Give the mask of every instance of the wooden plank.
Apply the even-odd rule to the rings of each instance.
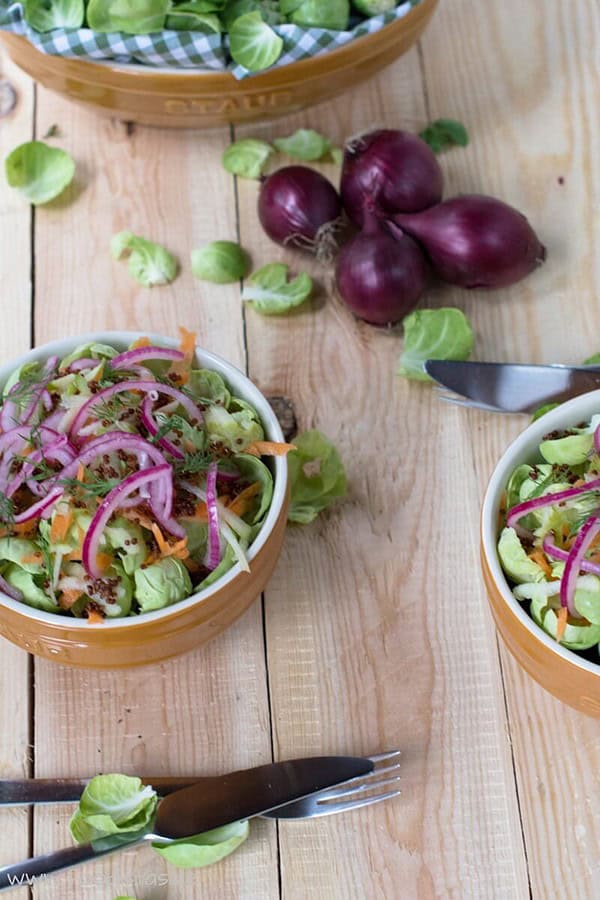
[[[197,331],[203,345],[244,367],[242,320],[238,288],[209,288],[191,279],[189,250],[217,236],[235,237],[235,208],[232,182],[222,173],[218,155],[229,134],[186,134],[147,129],[132,130],[119,123],[107,123],[42,91],[38,102],[38,131],[56,122],[80,169],[80,184],[58,205],[40,212],[36,229],[36,338],[39,343],[61,335],[105,328],[140,329],[175,335],[179,323]],[[77,672],[42,662],[36,662],[36,775],[51,776],[113,771],[144,773],[215,773],[271,760],[271,751],[261,615],[259,603],[224,636],[184,658],[155,667],[129,672]],[[271,898],[277,891],[277,863],[274,825],[258,823],[248,844],[228,862],[199,872],[177,872],[145,849],[49,881],[38,889],[40,899],[78,900],[83,896],[93,898],[140,892],[137,896],[156,896],[166,875],[170,897],[208,897]],[[182,273],[171,287],[142,289],[130,280],[125,263],[112,262],[109,252],[110,236],[125,227],[162,243],[181,256]],[[66,815],[42,810],[36,814],[35,847],[39,853],[67,843]]]
[[[456,293],[449,298],[468,311],[477,327],[479,358],[540,362],[579,362],[596,351],[599,302],[598,234],[594,224],[600,200],[596,174],[600,137],[596,104],[600,78],[591,61],[598,58],[600,26],[597,5],[581,3],[567,8],[557,0],[524,6],[512,0],[499,7],[484,7],[473,0],[443,4],[424,41],[426,76],[432,116],[453,115],[465,121],[472,135],[472,146],[449,157],[452,190],[480,190],[498,195],[521,208],[530,218],[549,247],[549,258],[543,269],[525,282],[491,297]],[[600,746],[597,723],[555,701],[524,674],[503,649],[502,656],[532,892],[534,897],[590,898],[597,895],[600,824],[599,778]],[[521,417],[496,417],[474,413],[463,416],[464,428],[470,431],[480,492],[500,454],[526,423]]]
[[[3,278],[2,325],[0,332],[0,359],[5,363],[29,348],[31,312],[31,208],[17,192],[9,188],[3,176],[0,180],[0,222],[3,238],[0,242],[0,269]],[[29,659],[26,653],[3,640],[0,664],[0,719],[5,725],[0,731],[0,776],[4,778],[28,776],[30,767],[29,728],[30,724],[29,683]],[[33,130],[33,87],[30,80],[2,58],[2,75],[17,91],[17,103],[13,112],[2,120],[0,131],[0,156],[3,160],[18,144],[31,139]],[[26,858],[29,851],[29,814],[25,809],[0,811],[0,865]],[[14,891],[16,900],[27,898],[28,890]]]
[[[477,550],[478,496],[465,488],[474,462],[460,412],[440,407],[428,388],[394,376],[400,335],[357,323],[332,295],[329,272],[311,267],[304,257],[279,250],[258,232],[255,208],[257,185],[239,182],[242,240],[251,249],[256,266],[284,257],[297,269],[313,268],[324,287],[316,308],[276,321],[247,312],[250,373],[265,392],[293,397],[301,429],[320,426],[337,444],[349,471],[351,490],[347,504],[308,527],[289,530],[283,561],[266,593],[268,652],[277,756],[321,752],[370,752],[397,747],[403,750],[402,798],[365,811],[280,828],[284,898],[445,897],[526,897],[527,882],[495,641],[479,594]],[[375,124],[416,129],[427,119],[417,51],[345,98],[266,128],[240,131],[264,137],[287,134],[300,125],[321,130],[337,141]]]

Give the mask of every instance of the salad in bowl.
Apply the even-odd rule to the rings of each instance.
[[[600,415],[594,414],[589,420],[570,427],[556,428],[544,434],[538,445],[535,462],[517,464],[507,481],[500,508],[501,525],[497,545],[498,558],[515,597],[544,632],[564,647],[596,663],[600,646]]]
[[[178,604],[218,582],[234,567],[247,572],[253,545],[264,526],[273,502],[274,479],[268,456],[284,456],[292,446],[267,439],[260,414],[251,402],[236,395],[220,372],[196,363],[194,335],[182,329],[181,347],[165,346],[153,339],[139,337],[125,350],[106,342],[87,342],[65,354],[29,359],[15,369],[4,385],[0,410],[0,591],[10,599],[41,612],[93,624],[143,617]]]

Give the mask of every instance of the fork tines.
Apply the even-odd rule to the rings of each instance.
[[[381,793],[381,789],[397,785],[400,780],[400,751],[394,750],[366,757],[375,763],[375,767],[369,775],[354,778],[342,784],[319,793],[316,798],[316,803],[319,808],[318,815],[330,814],[361,807],[392,798],[401,794],[400,790],[392,789]]]

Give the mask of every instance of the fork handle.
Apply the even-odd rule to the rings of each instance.
[[[88,862],[140,843],[142,839],[138,839],[132,842],[109,846],[95,848],[92,844],[70,847],[49,854],[32,857],[20,863],[0,868],[0,892],[23,886],[32,887],[54,873]]]

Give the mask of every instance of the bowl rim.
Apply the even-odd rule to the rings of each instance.
[[[41,345],[0,366],[0,388],[12,372],[24,363],[54,355],[65,356],[78,346],[89,343],[102,343],[124,349],[137,338],[146,337],[167,347],[178,347],[178,340],[149,331],[100,331],[62,338]],[[279,422],[267,399],[243,371],[220,356],[197,345],[195,351],[197,363],[220,373],[238,396],[248,401],[257,409],[267,437],[277,442],[283,442],[284,438]],[[166,608],[129,617],[116,617],[95,625],[93,630],[124,628],[131,629],[177,616],[194,606],[201,603],[228,586],[238,577],[247,576],[237,563],[215,583]],[[286,502],[288,477],[287,457],[274,457],[274,490],[270,508],[264,523],[246,555],[250,564],[263,548],[272,534]],[[58,627],[76,630],[89,629],[88,620],[65,616],[36,609],[20,601],[14,600],[0,591],[0,611],[3,606],[20,615]]]
[[[600,679],[600,660],[596,663],[580,657],[577,653],[557,643],[530,617],[513,595],[500,564],[497,548],[499,500],[509,478],[517,465],[532,459],[544,435],[556,429],[589,420],[594,412],[600,412],[600,389],[572,398],[528,425],[507,447],[496,464],[487,485],[481,510],[481,529],[482,549],[491,575],[500,595],[511,611],[536,640],[568,663],[574,665]]]

